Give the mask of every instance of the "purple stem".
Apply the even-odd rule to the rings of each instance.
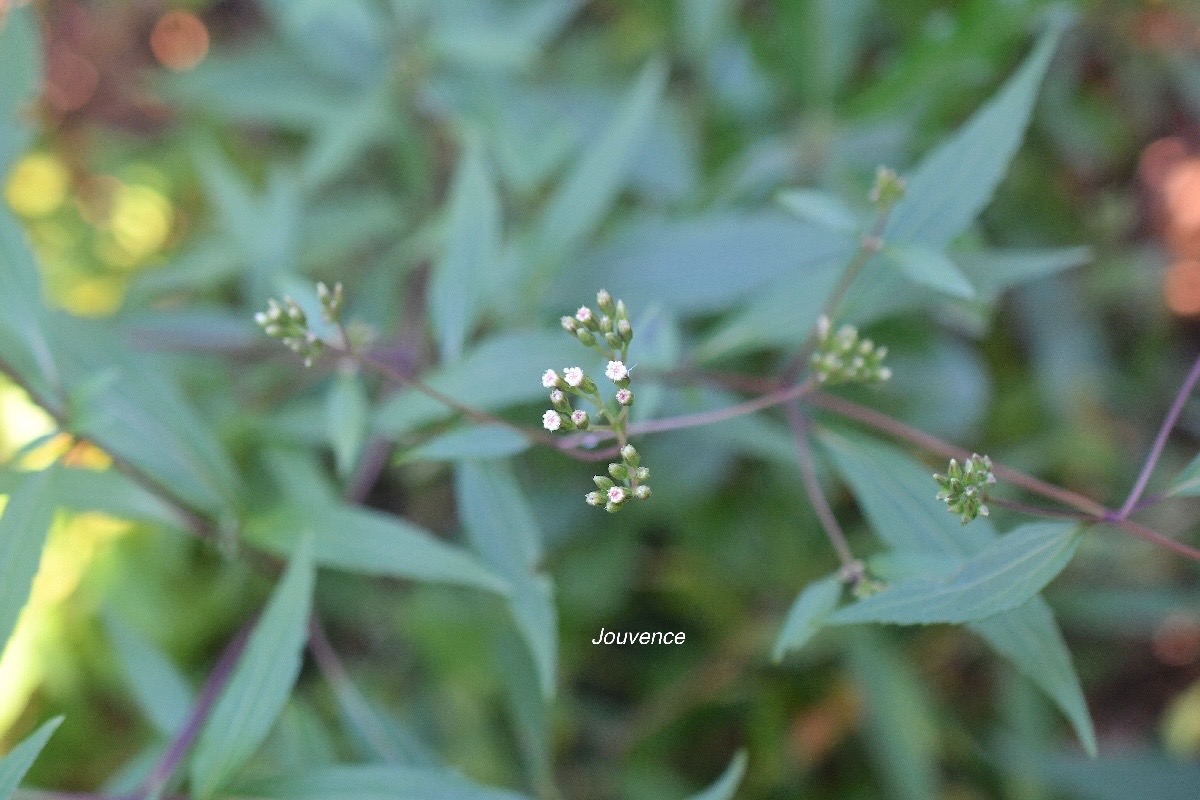
[[[1118,512],[1117,519],[1125,520],[1134,509],[1146,488],[1153,470],[1157,463],[1165,446],[1167,438],[1177,421],[1200,376],[1200,357],[1198,357],[1178,393],[1161,427],[1139,476],[1130,494]]]
[[[135,796],[141,800],[159,796],[188,752],[211,713],[243,654],[256,619],[252,619],[237,634],[226,647],[207,679],[185,724],[172,741],[167,751],[156,765]]]

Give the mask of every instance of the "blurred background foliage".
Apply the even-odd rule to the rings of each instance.
[[[765,208],[779,188],[802,185],[863,199],[877,164],[903,169],[965,119],[1014,69],[1049,16],[1075,17],[1054,59],[1023,148],[967,244],[1025,248],[1090,245],[1091,261],[988,302],[946,303],[873,315],[870,334],[893,349],[896,385],[862,397],[917,426],[1109,502],[1123,494],[1200,338],[1200,13],[1188,2],[985,0],[562,0],[48,0],[36,4],[45,80],[21,114],[37,133],[25,152],[0,140],[5,200],[34,244],[49,303],[77,316],[110,319],[130,352],[169,372],[237,472],[189,498],[201,510],[235,494],[231,525],[297,494],[356,490],[369,504],[449,537],[460,527],[446,454],[420,448],[447,420],[407,402],[394,386],[326,364],[305,373],[250,323],[267,297],[322,279],[346,282],[352,318],[373,331],[395,367],[425,371],[506,330],[545,329],[604,285],[628,301],[646,336],[633,347],[641,364],[766,373],[787,350],[714,335],[805,253]],[[354,683],[408,758],[440,757],[484,783],[538,786],[552,770],[565,798],[682,798],[716,778],[741,747],[751,754],[742,798],[1126,798],[1200,795],[1200,590],[1194,565],[1119,536],[1093,537],[1048,594],[1071,646],[1100,738],[1101,759],[1085,761],[1048,702],[960,628],[874,629],[861,636],[825,634],[783,667],[768,664],[769,644],[798,589],[837,567],[796,477],[789,441],[778,425],[746,421],[646,441],[659,483],[653,503],[611,518],[580,503],[590,468],[535,450],[514,462],[546,542],[545,568],[557,584],[559,695],[546,744],[509,704],[514,688],[491,647],[499,616],[483,592],[323,572],[315,601]],[[129,789],[163,748],[172,699],[185,704],[224,644],[269,594],[273,569],[181,534],[167,511],[136,515],[58,514],[30,604],[0,662],[0,741],[12,745],[53,714],[68,718],[30,774],[30,783],[70,790]],[[254,768],[264,773],[371,753],[344,718],[347,705],[310,666]],[[34,469],[59,456],[80,469],[108,469],[106,453],[70,439],[14,384],[0,385],[0,459]],[[456,219],[500,229],[471,285],[460,340],[433,337],[439,287],[430,284]],[[460,384],[466,402],[481,383],[511,381],[507,360],[573,352],[528,333],[478,356]],[[599,628],[686,631],[685,647],[592,647]],[[475,152],[495,189],[494,206],[454,194],[459,162]],[[1162,469],[1173,474],[1194,456],[1200,409],[1190,405]],[[138,643],[153,642],[188,678],[182,687],[138,660]],[[0,43],[0,100],[22,95],[10,80],[28,52]],[[849,494],[833,494],[860,553],[873,548]],[[1194,530],[1194,504],[1155,508],[1155,527]],[[658,405],[718,403],[724,394],[663,390]],[[539,386],[516,389],[514,419],[536,420]]]

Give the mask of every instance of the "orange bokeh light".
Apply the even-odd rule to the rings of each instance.
[[[206,24],[197,16],[189,12],[176,10],[168,12],[158,19],[151,33],[150,40],[151,49],[159,62],[165,67],[180,71],[192,69],[205,58],[209,47],[209,34]]]
[[[1174,262],[1168,269],[1164,286],[1165,299],[1172,312],[1186,316],[1200,314],[1200,260],[1190,259],[1182,259]]]

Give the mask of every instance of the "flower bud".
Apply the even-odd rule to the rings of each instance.
[[[606,344],[612,349],[615,350],[620,349],[623,345],[623,340],[615,333],[609,332],[604,335]]]
[[[554,389],[550,394],[550,400],[555,409],[561,413],[572,413],[571,405],[564,392],[558,389]]]
[[[628,469],[625,465],[618,463],[612,463],[608,465],[608,470],[611,476],[616,480],[625,481],[628,477]]]
[[[628,407],[632,405],[634,398],[632,391],[627,388],[621,388],[616,393],[616,399],[619,405]]]
[[[621,450],[621,455],[624,461],[630,466],[636,467],[639,462],[639,455],[633,445],[627,444]]]
[[[570,417],[572,422],[575,427],[581,430],[586,430],[589,426],[589,416],[587,412],[581,409],[579,409],[572,412]]]
[[[877,170],[874,184],[870,192],[869,198],[872,203],[880,208],[890,208],[903,197],[906,189],[906,182],[894,170],[881,166]]]
[[[580,342],[586,346],[590,347],[596,345],[596,340],[594,334],[586,328],[580,327],[575,331],[576,335]]]
[[[640,481],[644,481],[649,478],[650,472],[647,467],[638,467],[635,473],[636,479]]]
[[[626,318],[618,321],[616,328],[617,335],[626,343],[631,341],[633,337],[633,333],[631,324]]]
[[[643,484],[636,487],[633,491],[635,497],[640,500],[647,500],[651,495],[650,487]]]
[[[599,331],[605,333],[611,333],[613,330],[613,321],[611,317],[606,314],[599,319]]]
[[[625,305],[623,301],[617,299],[614,315],[618,322],[621,320],[628,320],[628,313]]]
[[[614,482],[606,476],[600,475],[592,477],[595,484],[600,490],[605,492],[614,487]]]
[[[599,506],[604,502],[603,497],[600,492],[593,491],[588,493],[585,497],[585,502],[593,506]]]
[[[601,289],[597,294],[597,305],[604,314],[611,315],[615,313],[615,307],[613,299],[608,291]]]
[[[569,333],[574,334],[578,327],[578,322],[574,317],[568,316],[563,316],[561,319],[561,326]]]

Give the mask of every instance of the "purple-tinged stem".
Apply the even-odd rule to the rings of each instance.
[[[1198,357],[1187,376],[1165,418],[1134,486],[1125,502],[1118,512],[1118,519],[1124,520],[1132,513],[1146,487],[1164,448],[1167,440],[1196,384],[1200,379],[1200,357]]]
[[[172,741],[167,751],[155,766],[134,797],[143,800],[159,796],[168,783],[194,743],[232,675],[244,652],[255,620],[251,620],[237,634],[226,647],[207,679],[185,724]]]
[[[785,411],[794,436],[802,481],[806,491],[820,522],[842,565],[849,575],[858,565],[849,546],[847,538],[822,491],[817,475],[811,446],[808,439],[809,433],[808,421],[799,408],[798,402],[794,401],[785,406]]]

